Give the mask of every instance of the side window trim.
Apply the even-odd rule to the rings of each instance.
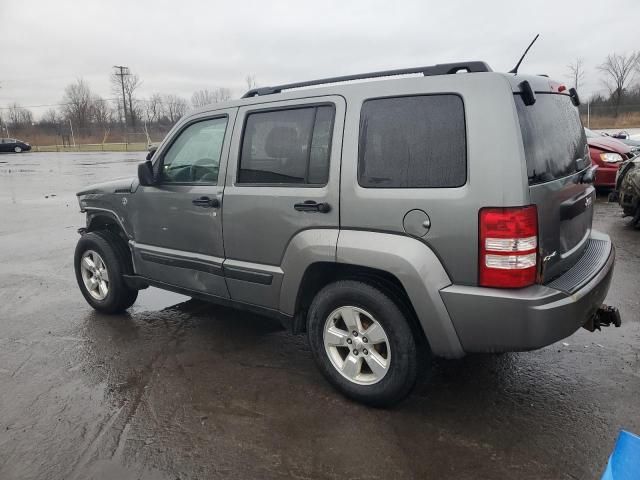
[[[190,120],[181,126],[177,132],[173,134],[168,144],[164,146],[158,157],[157,162],[154,162],[154,173],[159,176],[159,181],[158,185],[165,185],[178,186],[182,185],[191,186],[195,185],[206,186],[218,185],[220,181],[220,173],[216,182],[164,182],[161,177],[164,165],[165,156],[169,152],[176,141],[187,129],[193,125],[201,122],[225,118],[227,121],[225,129],[219,161],[221,166],[225,153],[225,146],[227,141],[230,136],[233,125],[229,126],[230,115],[225,113],[208,116],[198,117]]]
[[[233,181],[234,186],[239,187],[271,187],[294,188],[323,188],[327,186],[329,182],[329,174],[331,163],[331,159],[333,152],[333,139],[336,122],[337,106],[335,102],[331,101],[321,101],[321,102],[293,104],[274,107],[262,107],[258,105],[244,112],[242,125],[240,133],[235,175]],[[308,180],[311,157],[311,147],[316,126],[318,109],[325,106],[331,107],[332,111],[331,123],[329,131],[328,142],[328,153],[327,180],[321,184],[299,183],[284,183],[250,182],[243,182],[239,180],[242,164],[242,154],[248,118],[253,114],[305,109],[314,109],[314,116],[310,133],[309,148],[306,161],[306,177]]]

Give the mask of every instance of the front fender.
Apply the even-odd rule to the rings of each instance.
[[[120,194],[86,194],[78,197],[81,211],[87,215],[87,227],[90,228],[93,221],[100,218],[107,218],[118,225],[129,239],[134,238],[132,225],[129,224],[127,213],[127,207],[130,195]]]
[[[462,357],[464,352],[444,303],[440,295],[440,290],[452,284],[439,259],[427,245],[413,238],[399,235],[366,231],[341,230],[338,239],[336,257],[337,262],[374,268],[388,272],[396,277],[404,287],[417,315],[434,355],[450,358]]]

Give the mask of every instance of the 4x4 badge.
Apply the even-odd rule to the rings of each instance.
[[[587,197],[585,200],[585,207],[590,207],[592,203],[592,199],[591,197]]]

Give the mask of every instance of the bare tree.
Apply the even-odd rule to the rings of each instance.
[[[192,107],[196,108],[215,103],[214,96],[212,91],[205,89],[194,92],[191,98]]]
[[[122,99],[122,91],[124,86],[124,98],[120,103],[126,103],[126,112],[118,106],[121,117],[127,113],[129,124],[134,128],[137,121],[141,116],[140,107],[135,97],[136,90],[141,86],[142,82],[137,74],[133,74],[123,67],[124,74],[122,76],[117,72],[113,72],[110,77],[112,93]]]
[[[62,117],[58,111],[54,108],[50,108],[44,112],[39,123],[43,125],[50,126],[54,126],[59,125],[62,121]]]
[[[583,83],[585,75],[584,68],[584,59],[579,57],[572,63],[567,66],[569,73],[567,76],[571,81],[574,88],[579,91],[579,87],[581,83]]]
[[[186,100],[179,96],[172,94],[163,96],[162,101],[164,108],[164,112],[166,116],[170,123],[176,123],[186,112],[188,108],[188,104]]]
[[[141,117],[139,105],[134,96],[136,90],[141,86],[142,82],[137,74],[131,74],[126,76],[124,81],[125,93],[127,100],[130,117],[131,126],[135,128],[137,120]]]
[[[257,87],[257,83],[256,78],[254,74],[247,74],[245,78],[246,85],[248,90],[251,90]]]
[[[227,101],[231,99],[231,93],[230,89],[222,87],[220,87],[215,89],[213,93],[214,95],[215,102],[213,103],[217,103]]]
[[[92,118],[95,123],[101,127],[105,128],[112,123],[113,119],[113,110],[107,101],[97,95],[92,97]]]
[[[158,122],[163,115],[163,111],[164,109],[162,96],[158,93],[154,93],[150,97],[143,102],[144,106],[144,114],[146,122],[150,124]]]
[[[2,109],[0,109],[0,136],[4,135],[9,136],[9,134],[6,122],[6,117],[3,113]]]
[[[220,87],[213,90],[204,89],[194,92],[191,98],[192,107],[196,108],[211,104],[216,103],[227,101],[231,99],[231,92],[229,88]]]
[[[20,106],[18,103],[15,102],[9,105],[9,106],[7,123],[14,128],[19,128],[29,126],[33,123],[33,116],[32,112]]]
[[[633,52],[629,55],[623,54],[610,54],[602,64],[597,67],[605,76],[604,83],[608,88],[612,96],[615,100],[615,115],[617,116],[624,92],[626,88],[632,79],[634,71],[638,68],[640,60],[640,52]]]
[[[74,83],[69,85],[65,89],[65,93],[63,99],[63,111],[66,118],[71,120],[79,128],[83,128],[87,127],[92,119],[93,107],[92,99],[94,98],[88,84],[81,78]]]

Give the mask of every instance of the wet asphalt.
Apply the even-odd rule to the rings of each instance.
[[[0,156],[0,479],[130,479],[285,478],[308,479],[470,478],[579,479],[599,478],[621,427],[640,434],[640,232],[627,226],[617,207],[600,196],[593,226],[611,235],[617,249],[617,264],[607,303],[620,307],[624,326],[591,334],[584,329],[561,342],[535,352],[470,356],[458,361],[437,360],[430,379],[420,383],[410,398],[391,410],[376,410],[348,401],[333,390],[316,369],[304,336],[291,336],[272,320],[210,305],[156,289],[144,290],[128,315],[108,316],[95,313],[85,302],[76,285],[72,262],[78,227],[85,225],[73,192],[88,184],[122,176],[133,176],[145,153],[33,153]]]

